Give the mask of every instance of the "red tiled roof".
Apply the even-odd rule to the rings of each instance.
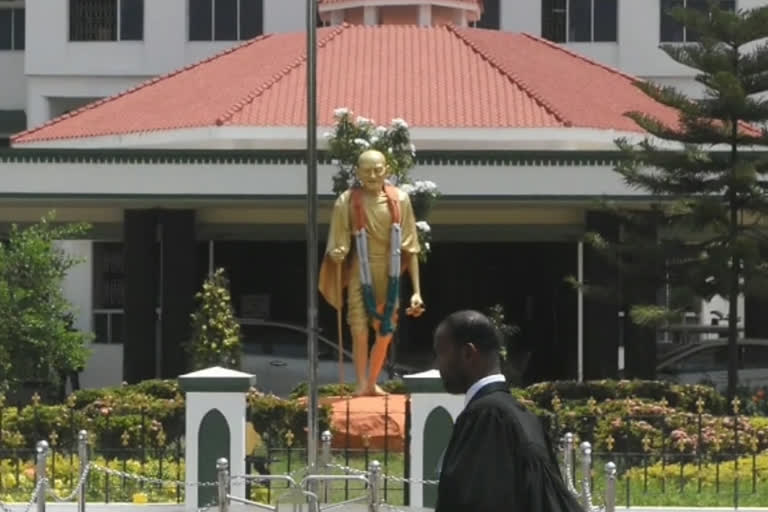
[[[343,107],[382,123],[397,117],[406,119],[412,127],[526,128],[571,127],[642,131],[623,113],[639,109],[671,124],[677,124],[677,112],[653,101],[632,85],[633,78],[577,55],[551,43],[529,35],[471,28],[395,26],[344,26],[318,30],[318,120],[320,125],[332,126],[334,108]],[[152,80],[114,97],[102,100],[13,137],[16,144],[48,140],[161,131],[195,127],[232,126],[269,127],[305,125],[305,37],[304,33],[266,35],[197,64]]]

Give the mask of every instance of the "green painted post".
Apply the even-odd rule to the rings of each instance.
[[[405,376],[404,380],[410,395],[410,446],[405,448],[409,451],[409,474],[416,480],[438,480],[442,457],[452,433],[454,421],[463,408],[464,395],[452,395],[445,392],[438,371],[433,370],[426,372]],[[409,489],[410,505],[416,507],[435,508],[437,495],[437,486],[432,484],[420,484],[411,482]]]
[[[214,486],[198,486],[197,483],[217,483],[216,463],[220,457],[229,460],[231,475],[241,475],[245,474],[246,438],[246,393],[255,382],[255,376],[237,371],[219,367],[214,367],[179,376],[180,387],[186,394],[186,452],[185,456],[186,470],[185,509],[192,512],[215,503],[218,489]],[[244,481],[232,481],[230,495],[245,498]]]

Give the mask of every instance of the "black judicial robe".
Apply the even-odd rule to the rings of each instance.
[[[552,446],[539,418],[520,405],[508,391],[506,382],[488,384],[480,389],[457,419],[452,435],[444,455],[439,481],[436,512],[582,512],[582,508],[576,499],[565,487]]]

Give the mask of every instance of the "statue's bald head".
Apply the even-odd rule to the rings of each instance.
[[[359,156],[356,174],[364,189],[372,193],[377,193],[381,191],[387,177],[389,171],[385,155],[379,151],[375,150],[366,150]]]
[[[382,164],[386,164],[386,158],[384,154],[377,150],[366,150],[359,155],[358,162],[358,167]]]

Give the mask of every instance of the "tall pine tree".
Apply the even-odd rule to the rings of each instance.
[[[707,9],[675,8],[669,13],[687,29],[689,35],[695,34],[697,43],[662,45],[663,51],[676,61],[697,71],[696,81],[705,88],[704,96],[692,98],[671,87],[663,87],[647,82],[638,82],[637,86],[655,100],[679,110],[679,126],[671,126],[643,112],[633,112],[626,114],[651,135],[638,145],[621,138],[616,142],[624,157],[615,168],[627,185],[660,199],[648,212],[616,210],[625,227],[620,240],[609,240],[592,233],[590,239],[596,247],[614,258],[624,276],[641,276],[670,290],[668,305],[632,303],[629,316],[636,325],[653,326],[677,320],[698,301],[720,295],[728,300],[728,396],[734,397],[738,381],[738,321],[737,306],[739,295],[768,294],[768,232],[766,222],[768,207],[767,187],[768,159],[759,146],[768,146],[768,135],[764,128],[768,119],[768,44],[761,39],[768,37],[768,7],[736,12],[722,9],[713,2]],[[625,297],[632,292],[627,284],[622,292]]]

